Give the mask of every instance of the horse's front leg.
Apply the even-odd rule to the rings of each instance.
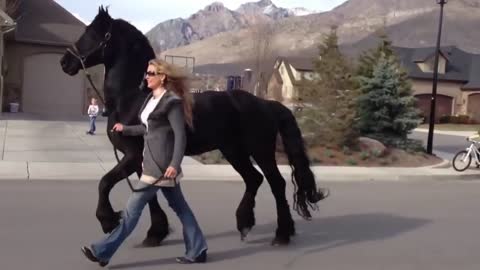
[[[121,216],[121,212],[114,212],[113,208],[109,199],[110,190],[120,181],[138,170],[141,165],[141,157],[132,156],[127,154],[121,159],[119,163],[101,178],[98,188],[99,195],[96,213],[96,216],[101,225],[102,229],[104,233],[109,233],[118,226]]]

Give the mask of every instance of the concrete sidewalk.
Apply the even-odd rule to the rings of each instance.
[[[117,163],[113,152],[113,148],[105,135],[106,123],[104,118],[99,118],[97,125],[97,134],[93,136],[85,134],[88,124],[87,118],[83,119],[56,121],[45,119],[33,119],[25,116],[11,115],[7,119],[3,116],[4,120],[0,120],[0,180],[93,180],[97,181]],[[393,168],[383,167],[377,168],[324,166],[313,166],[312,169],[319,181],[354,181],[377,180],[382,181],[443,179],[448,180],[458,179],[473,180],[480,179],[480,171],[474,169],[459,173],[448,167],[448,161],[440,166],[417,168]],[[229,165],[204,165],[189,157],[185,157],[183,164],[185,180],[203,180],[238,181],[242,180],[236,171]],[[282,165],[278,167],[286,179],[290,179],[291,167]],[[135,175],[131,179],[138,179]]]
[[[96,124],[97,128],[96,135],[87,135],[86,131],[88,128],[88,119],[72,121],[32,120],[16,119],[0,120],[0,145],[1,161],[20,162],[45,162],[62,163],[66,162],[77,163],[95,163],[116,162],[112,146],[107,137],[106,132],[106,123],[105,118],[100,117]],[[188,157],[185,160],[185,164],[202,164]]]

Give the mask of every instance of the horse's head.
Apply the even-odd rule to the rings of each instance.
[[[82,67],[86,68],[104,63],[104,48],[107,46],[111,36],[112,25],[114,21],[112,17],[109,15],[108,10],[101,6],[97,15],[78,40],[69,48],[63,56],[60,61],[61,66],[64,72],[72,76],[78,73],[78,72]]]

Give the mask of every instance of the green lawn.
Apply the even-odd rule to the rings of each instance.
[[[453,131],[479,131],[480,129],[480,125],[476,124],[477,125],[471,124],[435,124],[434,128],[436,129],[434,130]],[[419,128],[428,129],[430,125],[426,124],[423,124],[419,126]]]

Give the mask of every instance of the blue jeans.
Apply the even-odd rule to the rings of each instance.
[[[96,127],[95,122],[96,120],[96,116],[90,116],[90,127],[89,131],[90,133],[94,133],[96,131]]]
[[[207,245],[203,234],[188,204],[185,200],[179,184],[174,187],[162,187],[152,186],[143,182],[137,183],[137,188],[151,187],[142,192],[133,192],[128,201],[119,225],[108,235],[103,240],[96,242],[91,245],[92,251],[97,258],[101,261],[108,262],[122,243],[130,234],[136,226],[141,215],[142,211],[147,203],[156,193],[160,188],[170,206],[178,216],[183,226],[183,234],[186,251],[185,257],[192,260],[199,256],[203,251],[207,250]]]

